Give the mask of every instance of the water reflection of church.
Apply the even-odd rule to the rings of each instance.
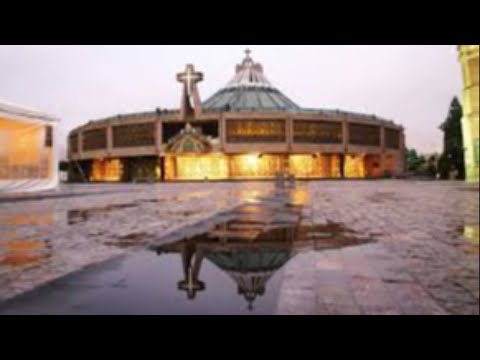
[[[172,244],[159,247],[156,250],[159,255],[166,253],[176,253],[181,254],[183,270],[183,279],[177,283],[179,290],[186,292],[189,299],[194,299],[198,292],[205,290],[207,285],[201,279],[200,273],[202,262],[206,259],[230,276],[237,285],[238,294],[244,297],[251,311],[256,298],[265,294],[267,283],[271,277],[287,263],[292,256],[292,249],[295,233],[294,228],[279,228],[263,233],[258,230],[252,230],[252,224],[241,224],[237,222],[231,222],[220,226],[211,232]],[[238,227],[248,226],[250,229],[243,230]]]
[[[152,181],[273,179],[280,173],[289,173],[300,179],[337,178],[378,178],[386,175],[401,176],[405,170],[405,141],[403,128],[390,121],[371,115],[334,110],[302,108],[286,96],[266,78],[262,64],[254,62],[248,50],[246,57],[235,69],[235,74],[230,82],[205,101],[201,103],[198,85],[203,79],[203,74],[195,71],[193,65],[188,65],[184,73],[178,74],[177,79],[183,86],[180,108],[173,110],[162,110],[117,116],[88,123],[72,131],[69,136],[70,181],[130,181],[148,179]]]

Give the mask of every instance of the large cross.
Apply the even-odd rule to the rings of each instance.
[[[186,68],[185,72],[177,74],[177,80],[180,82],[185,84],[188,96],[192,98],[193,92],[193,85],[203,80],[203,74],[200,72],[195,72],[194,66],[190,64],[186,66]]]

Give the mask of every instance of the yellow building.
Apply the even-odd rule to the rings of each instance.
[[[462,100],[463,110],[464,115],[462,122],[464,141],[464,145],[466,150],[465,155],[466,177],[469,182],[479,182],[479,51],[480,45],[459,45],[459,51],[460,61],[462,65],[464,85]]]
[[[46,190],[55,187],[58,183],[58,172],[55,135],[54,129],[57,123],[56,119],[43,113],[1,101],[0,106],[0,192],[17,192]]]

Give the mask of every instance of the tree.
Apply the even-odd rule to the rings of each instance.
[[[421,164],[420,158],[418,155],[417,151],[414,149],[409,149],[407,152],[407,168],[409,172],[415,173],[418,169]]]
[[[435,155],[433,155],[429,157],[426,168],[426,174],[427,176],[435,178],[437,174],[437,156]]]
[[[444,133],[444,151],[440,160],[441,165],[439,170],[443,179],[449,178],[450,173],[453,171],[457,173],[457,179],[461,180],[465,179],[464,147],[463,142],[462,127],[461,120],[463,116],[463,111],[460,103],[456,97],[452,100],[446,121],[442,124],[441,129]]]

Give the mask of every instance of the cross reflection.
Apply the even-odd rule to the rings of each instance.
[[[183,247],[181,254],[182,258],[183,271],[184,275],[184,279],[178,282],[178,286],[179,290],[186,291],[188,299],[193,300],[196,296],[197,292],[205,290],[205,283],[199,280],[199,275],[203,257],[202,251],[197,251],[195,244],[191,242],[187,242]]]
[[[204,258],[221,270],[227,273],[237,286],[237,293],[245,299],[249,310],[252,311],[255,300],[265,294],[268,282],[274,274],[286,264],[291,257],[293,234],[292,229],[286,228],[279,228],[264,232],[258,228],[260,223],[231,221],[217,226],[208,233],[156,248],[157,255],[168,253],[176,253],[181,254],[183,275],[183,279],[178,282],[178,289],[186,292],[188,299],[193,300],[198,294],[206,289],[206,285],[199,277]]]

